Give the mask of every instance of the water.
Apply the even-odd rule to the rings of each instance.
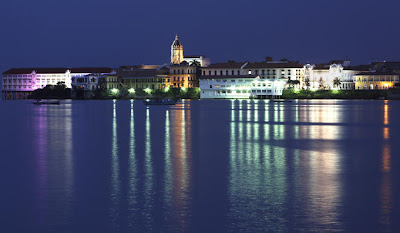
[[[190,101],[186,100],[174,106],[146,106],[140,101],[65,101],[61,106],[34,106],[28,101],[0,101],[1,152],[0,175],[0,232],[303,232],[400,232],[400,183],[396,181],[400,174],[400,121],[400,101],[307,100],[288,103],[274,103],[246,100],[212,100]]]

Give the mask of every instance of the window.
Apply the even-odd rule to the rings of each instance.
[[[235,82],[235,80],[231,80],[231,82]]]
[[[238,70],[237,73],[237,75],[240,75],[240,70]]]
[[[210,85],[210,90],[212,87],[212,85]]]
[[[251,70],[248,70],[248,74],[251,75]]]
[[[262,70],[262,75],[266,74],[265,73],[265,70]]]
[[[234,75],[234,71],[232,69],[231,74]]]
[[[223,75],[223,71],[221,69],[220,74],[221,75]]]
[[[226,70],[226,75],[228,75],[228,70]]]
[[[211,75],[211,71],[210,72],[209,70],[208,75]]]

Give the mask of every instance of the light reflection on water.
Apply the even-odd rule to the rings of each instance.
[[[36,142],[34,148],[35,156],[37,159],[37,174],[38,184],[36,188],[37,192],[37,216],[40,225],[48,225],[49,229],[55,230],[61,228],[60,232],[68,231],[68,225],[71,221],[73,212],[74,192],[74,163],[72,153],[72,109],[67,107],[61,108],[56,108],[49,106],[41,106],[38,108],[34,109],[33,117],[34,133]],[[55,212],[59,213],[57,215],[53,214]],[[59,123],[62,118],[62,124]]]
[[[29,171],[18,176],[27,180],[18,184],[26,190],[34,186],[32,207],[27,204],[26,209],[34,213],[30,227],[39,232],[87,232],[95,223],[97,232],[203,232],[197,227],[208,223],[204,222],[208,215],[222,217],[207,229],[218,229],[223,232],[255,232],[342,231],[355,232],[378,231],[395,232],[399,227],[396,218],[399,184],[394,181],[399,169],[399,162],[394,153],[400,149],[396,142],[399,137],[398,111],[400,103],[391,101],[374,102],[329,100],[323,101],[294,101],[290,103],[279,103],[266,100],[229,100],[225,101],[182,101],[174,106],[144,106],[141,101],[70,102],[64,105],[31,107],[32,137],[27,136],[27,149],[32,149],[34,157],[34,185],[29,180]],[[3,113],[0,123],[14,125],[23,121],[17,118],[5,118]],[[29,153],[17,159],[7,158],[11,167],[18,167],[22,157],[29,161]],[[214,187],[212,191],[199,190],[199,183],[203,188]],[[15,191],[14,196],[23,199],[23,194]],[[222,177],[209,177],[211,173]],[[211,193],[220,198],[215,200]]]
[[[265,123],[270,118],[275,120],[260,127],[261,123],[258,116],[253,112],[248,113],[244,120],[240,115],[240,102],[231,101],[231,119],[235,119],[239,114],[239,121],[230,120],[230,175],[229,182],[230,212],[229,220],[232,224],[232,231],[238,230],[243,231],[250,229],[255,232],[261,232],[267,228],[276,231],[290,231],[287,215],[293,215],[297,219],[303,219],[313,226],[302,230],[323,231],[328,229],[343,230],[343,226],[338,225],[339,219],[337,207],[341,199],[339,175],[339,152],[330,147],[328,151],[323,147],[319,151],[295,149],[290,151],[284,144],[286,140],[298,139],[301,133],[303,139],[333,140],[338,139],[341,126],[333,125],[310,125],[304,126],[277,124],[285,121],[286,105],[265,103],[265,108],[269,111],[258,111],[257,101],[254,107],[249,103],[247,107],[249,111],[257,111],[265,114],[261,118]],[[330,118],[326,121],[333,123],[338,121],[337,111],[331,111],[319,112],[314,109],[299,113],[297,105],[294,109],[295,123],[297,118],[307,119],[301,114],[312,113],[312,121]],[[300,206],[301,212],[295,211],[288,213],[289,209],[292,205]],[[289,135],[285,135],[291,131],[295,132]],[[295,194],[288,194],[294,190]],[[252,115],[257,116],[253,120]],[[238,104],[238,109],[234,106]]]

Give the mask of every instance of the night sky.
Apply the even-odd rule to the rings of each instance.
[[[257,1],[253,0],[242,1],[228,0],[179,1],[89,0],[21,0],[1,0],[0,5],[1,52],[0,73],[12,67],[45,67],[104,66],[117,67],[121,65],[148,64],[162,64],[170,61],[170,46],[177,32],[183,45],[185,55],[204,55],[211,58],[211,62],[223,62],[229,59],[239,61],[260,61],[271,55],[275,59],[285,58],[313,63],[326,62],[332,59],[351,59],[353,64],[362,64],[377,60],[400,61],[400,1],[396,0],[364,1],[290,0]]]

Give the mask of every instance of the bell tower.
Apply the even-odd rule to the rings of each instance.
[[[171,64],[180,64],[183,60],[183,47],[179,40],[178,39],[178,35],[176,35],[175,39],[172,44],[171,47]]]

